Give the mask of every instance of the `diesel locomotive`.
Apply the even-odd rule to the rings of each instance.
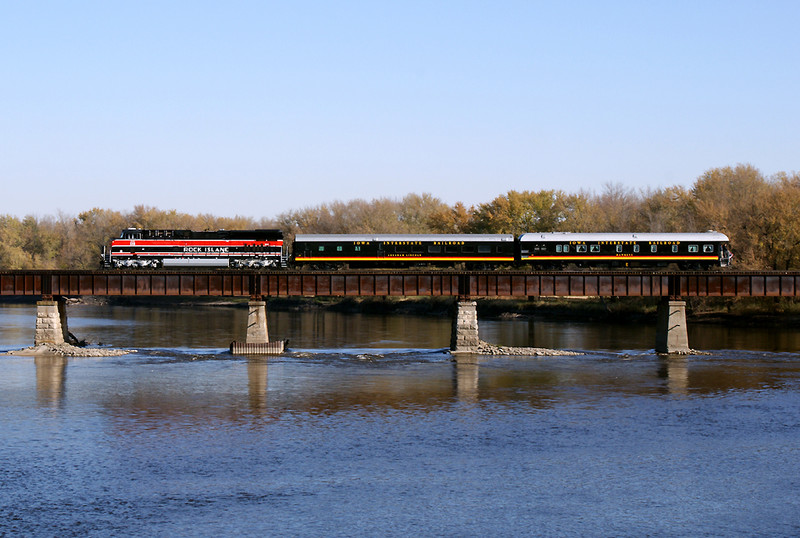
[[[103,266],[113,268],[206,267],[259,268],[307,268],[378,267],[391,268],[415,266],[448,267],[471,269],[489,269],[498,267],[539,269],[579,267],[610,268],[641,267],[676,267],[684,269],[697,269],[728,266],[732,258],[726,234],[711,231],[700,233],[574,233],[564,232],[526,233],[516,237],[510,234],[298,234],[293,241],[290,255],[286,252],[281,230],[226,230],[199,232],[184,230],[125,229],[103,254]]]
[[[113,268],[204,267],[264,268],[284,266],[283,245],[283,233],[279,230],[226,230],[197,232],[188,230],[159,230],[130,228],[122,231],[120,237],[111,241],[110,248],[103,251],[103,266]]]

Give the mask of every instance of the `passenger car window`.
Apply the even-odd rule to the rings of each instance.
[[[699,248],[698,245],[689,245],[688,247],[688,251],[691,253],[695,253],[699,252]]]
[[[672,245],[671,251],[674,253],[677,253],[678,251],[678,245]]]
[[[653,244],[650,247],[651,254],[652,253],[656,253],[657,251],[657,245]]]
[[[595,253],[600,252],[600,245],[594,244],[592,245],[590,245],[590,252],[594,252]]]
[[[618,253],[622,253],[623,251],[623,246],[621,245],[616,245],[616,252]]]
[[[706,253],[710,253],[714,251],[714,246],[711,244],[707,244],[703,245],[703,252]]]
[[[580,253],[584,253],[587,252],[587,246],[585,245],[577,245],[576,247],[576,251]]]

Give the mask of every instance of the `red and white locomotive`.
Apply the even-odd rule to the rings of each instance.
[[[284,264],[283,249],[283,233],[279,230],[224,230],[199,232],[187,230],[160,230],[130,228],[123,230],[119,238],[112,240],[109,250],[103,253],[103,266],[112,268],[205,267],[261,268],[270,267],[279,267]]]

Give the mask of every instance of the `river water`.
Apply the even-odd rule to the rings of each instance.
[[[563,348],[586,352],[578,357],[484,357],[454,362],[444,350],[449,343],[450,319],[306,312],[269,312],[270,336],[290,339],[290,352],[280,357],[249,358],[227,354],[228,342],[245,337],[246,307],[117,307],[81,305],[68,307],[70,331],[92,342],[139,350],[129,355],[110,358],[0,357],[0,536],[215,536],[500,536],[541,535],[798,536],[800,526],[800,330],[713,326],[691,327],[689,344],[710,354],[662,359],[653,353],[654,327],[518,321],[480,321],[481,338],[499,344]],[[32,344],[34,306],[0,306],[0,351]]]

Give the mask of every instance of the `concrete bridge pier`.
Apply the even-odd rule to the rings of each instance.
[[[37,302],[37,312],[34,345],[51,344],[63,344],[70,341],[70,337],[67,324],[66,301],[63,297],[49,298],[44,298]]]
[[[659,302],[657,313],[657,325],[656,344],[655,349],[657,353],[676,354],[686,354],[690,353],[685,310],[686,301],[665,297]]]
[[[286,344],[285,340],[270,342],[268,332],[266,301],[262,299],[251,299],[248,304],[248,310],[246,334],[246,339],[244,343],[233,341],[230,346],[231,353],[238,354],[279,354],[283,352]]]
[[[477,305],[475,301],[457,300],[456,302],[451,335],[451,344],[450,349],[452,353],[476,353],[479,345],[477,313]]]
[[[266,301],[260,300],[251,300],[248,304],[248,315],[247,322],[246,343],[251,344],[269,344],[266,309]]]

